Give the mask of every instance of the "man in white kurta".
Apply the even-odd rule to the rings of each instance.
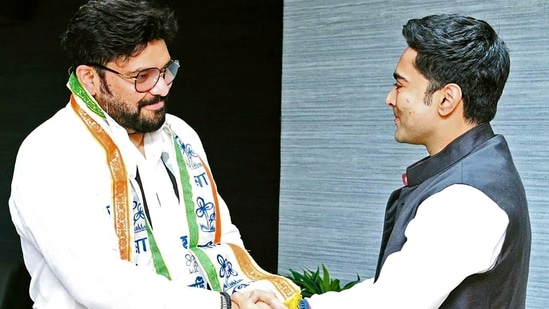
[[[12,220],[20,236],[24,260],[31,277],[30,293],[35,309],[102,308],[180,308],[231,309],[254,309],[265,305],[245,301],[231,302],[232,293],[253,288],[271,291],[276,295],[271,303],[296,304],[300,297],[299,289],[289,279],[263,271],[246,251],[237,228],[232,223],[227,206],[219,194],[201,142],[195,131],[181,119],[166,113],[169,94],[180,65],[169,52],[168,45],[175,37],[178,27],[174,12],[164,5],[153,1],[109,0],[89,0],[76,11],[61,38],[61,44],[71,64],[67,86],[71,93],[69,103],[32,132],[21,145],[16,160],[9,203]]]
[[[186,307],[219,308],[219,293],[211,290],[232,292],[256,285],[261,288],[275,290],[283,301],[290,294],[278,290],[283,285],[296,293],[295,287],[283,278],[265,273],[250,259],[243,263],[247,256],[238,230],[232,223],[227,206],[216,190],[201,141],[195,131],[181,119],[168,114],[165,122],[160,129],[145,135],[144,142],[145,157],[128,138],[128,133],[97,105],[73,75],[67,84],[73,93],[69,104],[32,132],[21,145],[16,162],[9,205],[13,220],[20,237],[26,265],[32,277],[30,294],[37,308],[181,308]],[[127,174],[128,223],[127,235],[130,246],[126,259],[121,258],[122,246],[120,226],[115,218],[113,170],[122,168]],[[94,134],[94,130],[104,130],[121,154],[123,162],[109,161],[106,149]],[[79,110],[89,122],[98,124],[101,128],[90,129],[79,115]],[[259,272],[263,277],[252,277]]]

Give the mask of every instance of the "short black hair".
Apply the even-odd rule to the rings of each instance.
[[[420,19],[410,19],[403,27],[402,33],[407,42],[408,46],[418,53],[414,63],[417,70],[429,80],[429,87],[425,97],[430,98],[435,91],[450,83],[458,84],[462,91],[464,106],[464,116],[467,121],[477,124],[491,121],[495,116],[499,99],[503,91],[510,69],[510,59],[509,52],[503,40],[499,38],[496,32],[487,22],[471,17],[454,14],[429,15]]]
[[[68,55],[73,69],[79,65],[92,63],[105,64],[113,60],[124,59],[137,55],[146,47],[148,43],[157,40],[163,40],[168,44],[175,39],[179,27],[175,14],[169,7],[147,0],[91,0],[80,7],[71,20],[61,39],[61,45]]]

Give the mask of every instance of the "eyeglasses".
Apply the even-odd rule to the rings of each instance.
[[[135,90],[140,93],[148,92],[150,90],[155,87],[161,77],[163,77],[166,83],[166,84],[170,85],[176,77],[180,65],[178,60],[171,60],[165,67],[161,69],[157,68],[148,68],[140,71],[134,76],[128,76],[100,64],[94,63],[87,64],[116,74],[121,77],[126,79],[133,80],[135,86]]]

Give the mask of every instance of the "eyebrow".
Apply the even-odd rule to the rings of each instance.
[[[157,67],[141,67],[127,73],[128,75],[131,74],[137,74],[142,71],[148,69],[156,68]],[[160,68],[157,69],[160,69],[161,70],[167,67],[168,65],[172,60],[171,58],[165,65]]]
[[[403,76],[396,72],[394,72],[393,75],[394,79],[397,80],[402,80],[407,82],[408,80]]]

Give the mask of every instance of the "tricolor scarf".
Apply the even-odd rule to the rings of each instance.
[[[188,235],[181,239],[186,261],[180,261],[186,264],[190,275],[187,283],[189,287],[205,288],[209,286],[212,290],[232,293],[252,285],[271,290],[290,308],[297,308],[297,304],[301,298],[299,287],[287,278],[266,272],[258,266],[246,250],[236,245],[222,242],[221,217],[216,186],[208,167],[202,159],[168,125],[164,127],[172,137],[177,163],[176,171],[172,170],[178,180],[179,192],[183,194],[181,205],[185,208],[188,231]],[[170,272],[155,241],[154,232],[149,221],[143,212],[142,196],[128,176],[121,152],[105,129],[92,117],[88,114],[88,109],[101,118],[107,120],[104,112],[97,103],[83,88],[73,72],[67,85],[71,91],[71,106],[92,134],[105,150],[112,179],[112,215],[118,240],[121,259],[136,263],[145,259],[151,261],[157,273],[171,280]],[[85,104],[87,110],[76,101],[75,96]],[[146,247],[149,250],[139,250]]]

